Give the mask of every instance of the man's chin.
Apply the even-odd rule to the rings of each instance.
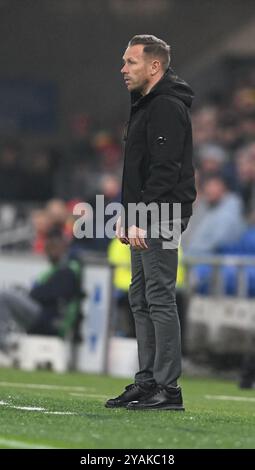
[[[140,92],[140,88],[137,87],[131,84],[128,84],[127,87],[128,91],[131,92],[139,93]]]

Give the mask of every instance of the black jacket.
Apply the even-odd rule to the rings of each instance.
[[[80,301],[82,295],[81,288],[81,269],[79,263],[74,260],[63,260],[58,264],[54,265],[40,277],[32,288],[29,294],[31,298],[37,302],[41,307],[41,314],[28,332],[34,334],[43,334],[64,336],[71,328],[75,327],[77,321],[78,321]]]
[[[182,217],[189,217],[192,213],[192,203],[196,197],[193,166],[192,161],[192,133],[191,122],[188,109],[192,105],[193,93],[188,84],[175,75],[172,69],[168,69],[162,78],[147,95],[143,96],[131,93],[131,109],[130,118],[127,126],[125,139],[125,151],[122,186],[122,203],[125,210],[127,228],[127,211],[128,203],[135,203],[144,202],[145,204],[167,202],[171,204],[177,202],[182,204]],[[170,206],[169,218],[172,218],[171,212],[172,206]]]

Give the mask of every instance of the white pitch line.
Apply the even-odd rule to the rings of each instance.
[[[86,398],[96,398],[105,399],[109,397],[107,395],[93,394],[81,393],[77,393],[69,392],[70,396],[74,396]]]
[[[235,396],[216,395],[205,395],[205,398],[208,399],[222,400],[229,401],[236,401],[251,402],[255,402],[255,397],[251,397]]]
[[[28,443],[23,441],[19,441],[10,439],[2,438],[0,436],[0,446],[3,445],[3,446],[15,449],[19,448],[24,449],[56,449],[56,447],[55,447],[44,445],[33,443]]]
[[[30,411],[44,411],[47,409],[40,407],[34,407],[18,406],[12,405],[7,402],[0,400],[0,405],[10,407],[17,409],[25,410]]]
[[[44,414],[60,415],[77,415],[77,413],[73,412],[69,412],[53,411],[44,411]]]
[[[30,411],[42,412],[45,414],[65,415],[76,415],[78,414],[74,412],[54,411],[47,410],[47,408],[38,407],[22,406],[13,405],[9,403],[4,401],[0,401],[0,405],[5,406],[9,408],[21,410]]]
[[[15,387],[24,388],[52,390],[57,390],[70,391],[79,392],[92,391],[90,392],[96,391],[96,388],[92,387],[72,386],[64,386],[52,385],[42,384],[24,383],[8,382],[4,381],[0,381],[0,387]]]
[[[41,407],[35,407],[25,406],[21,406],[11,405],[7,404],[6,406],[16,409],[28,411],[46,411],[46,409]]]

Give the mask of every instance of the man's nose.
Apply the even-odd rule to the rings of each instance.
[[[123,74],[127,72],[127,68],[125,63],[121,69],[121,73]]]

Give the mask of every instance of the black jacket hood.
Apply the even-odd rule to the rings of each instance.
[[[147,95],[143,96],[140,93],[134,92],[131,93],[131,100],[132,106],[136,106],[145,100],[158,95],[168,95],[173,96],[179,99],[189,108],[191,107],[194,96],[194,93],[190,86],[183,80],[175,74],[172,68],[169,68],[162,77],[151,90]]]

